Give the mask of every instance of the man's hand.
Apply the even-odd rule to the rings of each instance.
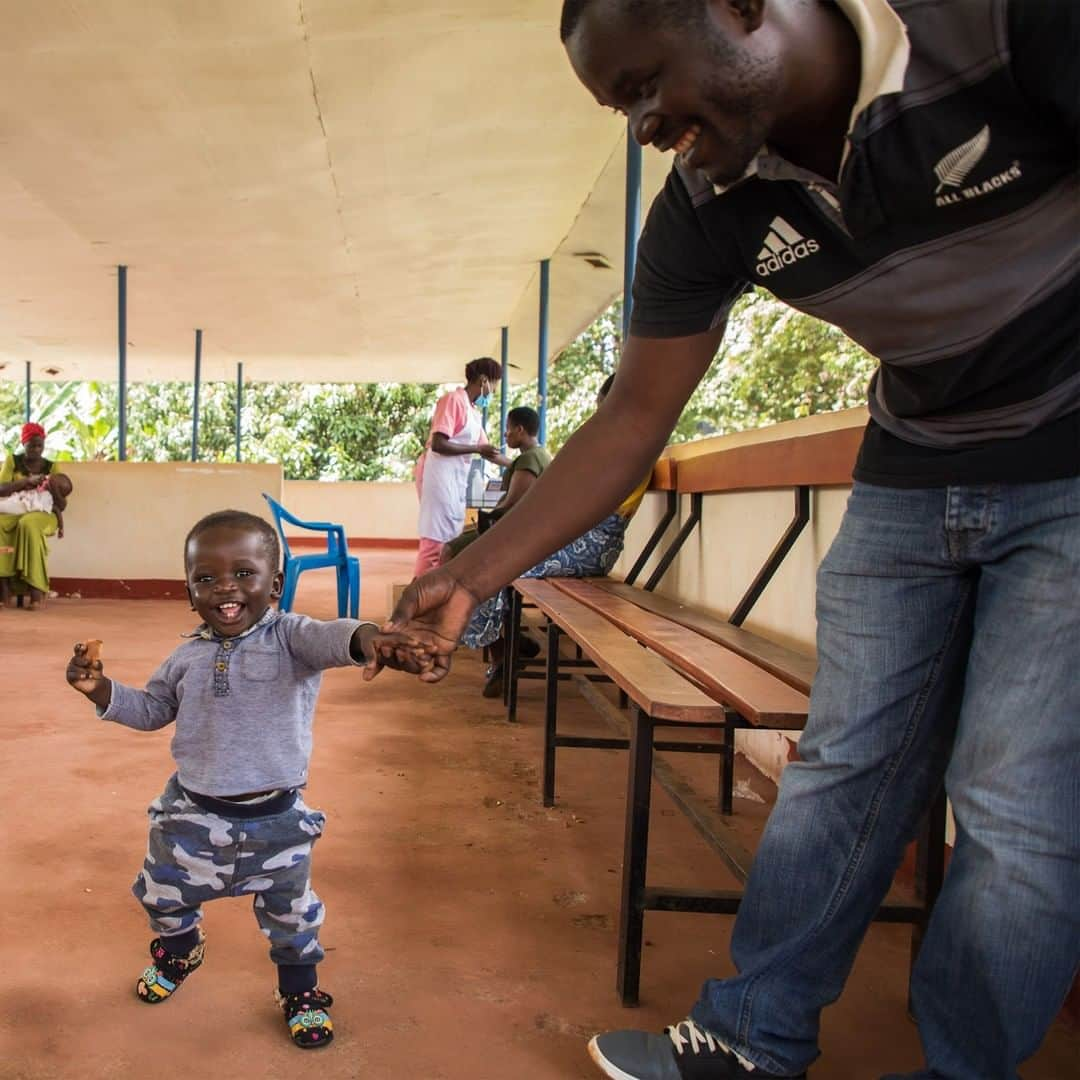
[[[435,683],[443,679],[450,670],[451,658],[478,602],[477,598],[462,585],[445,566],[437,569],[412,582],[402,595],[390,619],[383,628],[386,632],[404,632],[421,641],[428,650],[431,666],[419,672],[420,681]],[[394,660],[383,658],[387,666],[400,667]]]
[[[103,665],[101,660],[91,660],[87,655],[87,646],[83,643],[77,643],[74,647],[72,657],[69,661],[66,671],[66,677],[69,684],[89,698],[95,705],[106,709],[111,699],[111,681],[103,675]]]
[[[382,632],[373,624],[367,623],[362,625],[354,632],[350,645],[350,651],[354,658],[364,660],[362,678],[367,681],[374,679],[385,665],[414,674],[420,674],[432,668],[431,649],[415,636],[406,633]]]

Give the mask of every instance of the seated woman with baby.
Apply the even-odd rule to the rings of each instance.
[[[41,424],[27,423],[21,430],[21,452],[8,454],[0,470],[0,607],[10,606],[18,593],[29,593],[29,609],[34,610],[42,606],[50,588],[47,566],[48,547],[45,540],[52,535],[63,536],[63,513],[73,485],[67,476],[55,470],[53,463],[44,457],[45,431]]]

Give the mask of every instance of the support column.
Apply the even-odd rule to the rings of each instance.
[[[540,284],[538,342],[538,408],[540,419],[539,442],[546,445],[547,437],[548,328],[549,316],[550,259],[545,259],[540,261]]]
[[[500,336],[501,391],[500,402],[500,436],[499,440],[502,454],[505,454],[507,449],[505,435],[509,405],[508,399],[509,393],[509,363],[508,326],[502,326]]]
[[[26,360],[25,367],[25,417],[26,423],[31,422],[32,416],[32,393],[31,370],[31,362]]]
[[[237,368],[236,394],[235,439],[235,458],[236,462],[241,462],[242,417],[243,395],[243,363],[238,361]]]
[[[202,329],[195,329],[195,351],[192,420],[191,462],[198,462],[199,418],[199,410],[201,374]]]
[[[127,424],[127,389],[126,385],[127,373],[126,355],[127,339],[127,267],[119,264],[118,269],[118,459],[124,462],[127,458],[126,444]]]
[[[632,303],[632,285],[640,230],[642,167],[642,146],[636,139],[628,122],[627,131],[625,220],[624,257],[624,279],[622,321],[622,336],[625,343],[629,332]]]

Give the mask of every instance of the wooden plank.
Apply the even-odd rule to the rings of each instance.
[[[549,579],[518,579],[513,585],[528,602],[534,603],[541,612],[557,624],[582,648],[583,652],[633,700],[650,715],[660,719],[684,723],[718,723],[724,720],[724,707],[673,670],[657,656],[652,654],[602,616],[555,588]]]
[[[755,725],[794,730],[804,726],[809,705],[807,696],[745,658],[689,629],[599,588],[587,579],[551,578],[549,582],[560,591],[584,604],[684,672],[717,700],[733,708],[746,720]]]
[[[752,444],[684,459],[677,464],[678,491],[685,493],[710,493],[742,490],[784,488],[802,485],[816,486],[849,485],[864,429],[860,426],[796,437]]]
[[[677,464],[674,458],[661,458],[655,463],[650,484],[648,490],[672,491],[677,489]]]
[[[783,681],[806,694],[810,692],[817,665],[816,660],[669,598],[612,579],[591,579],[594,584],[621,598],[680,624],[728,648],[775,675]]]

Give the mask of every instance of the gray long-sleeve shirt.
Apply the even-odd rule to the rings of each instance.
[[[194,792],[220,797],[272,789],[300,787],[306,783],[312,742],[312,721],[323,669],[356,664],[350,654],[350,641],[360,622],[349,619],[321,621],[300,615],[279,613],[271,609],[251,630],[232,638],[218,638],[202,627],[167,658],[141,691],[113,680],[110,704],[98,713],[103,719],[141,730],[156,730],[176,721],[171,747],[181,785]]]

